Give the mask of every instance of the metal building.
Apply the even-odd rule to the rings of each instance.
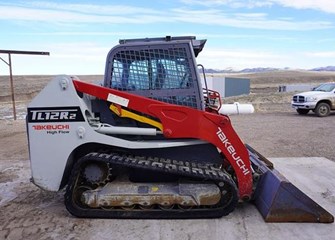
[[[246,95],[250,94],[250,79],[246,78],[225,77],[207,76],[206,77],[208,88],[216,91],[219,92],[222,97],[225,97],[242,95],[246,94]],[[205,86],[204,83],[203,86]]]

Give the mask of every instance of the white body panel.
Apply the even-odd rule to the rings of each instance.
[[[80,98],[77,94],[71,78],[67,76],[58,76],[49,83],[33,100],[28,106],[28,109],[43,109],[41,110],[30,110],[30,118],[28,113],[28,124],[27,122],[31,166],[33,182],[44,190],[59,191],[65,169],[72,152],[78,147],[87,143],[97,143],[132,149],[162,148],[200,144],[206,143],[199,140],[192,140],[146,141],[129,141],[96,132],[89,124],[86,119],[85,112],[91,112],[88,108],[89,100]],[[59,112],[58,110],[67,107],[70,109],[74,107],[79,107],[84,117],[84,121],[67,121],[63,119],[57,121],[51,116],[44,113],[46,108],[56,108],[55,113]],[[51,123],[47,121],[43,122],[45,118],[53,120]],[[36,122],[29,121],[32,116]],[[63,115],[59,113],[56,118]],[[64,118],[69,117],[64,114]],[[40,116],[39,111],[43,113]]]

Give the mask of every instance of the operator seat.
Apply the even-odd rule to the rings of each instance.
[[[166,71],[163,64],[159,62],[157,64],[157,73],[155,81],[155,89],[161,89],[163,87],[165,80],[166,75]]]

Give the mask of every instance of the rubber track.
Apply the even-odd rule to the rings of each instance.
[[[89,153],[80,159],[75,165],[72,171],[65,195],[65,203],[66,207],[70,213],[78,217],[93,218],[125,218],[148,219],[170,219],[203,218],[217,218],[227,215],[234,210],[237,204],[238,200],[236,184],[227,173],[217,168],[212,164],[191,163],[186,161],[180,161],[158,158],[148,158],[115,153],[101,152],[98,151]],[[199,207],[188,209],[163,209],[157,208],[141,210],[141,209],[125,210],[121,208],[113,208],[108,210],[97,208],[85,208],[75,204],[72,196],[74,191],[77,177],[80,173],[80,165],[90,161],[100,161],[123,167],[142,169],[158,172],[162,172],[191,178],[199,181],[208,180],[215,182],[221,191],[228,191],[232,194],[231,201],[227,204],[223,206]]]

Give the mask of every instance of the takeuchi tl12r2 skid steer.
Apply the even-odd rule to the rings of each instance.
[[[52,80],[32,101],[28,107],[27,123],[30,157],[33,183],[45,190],[58,191],[65,188],[65,205],[69,212],[77,217],[94,218],[151,218],[158,219],[213,218],[225,216],[233,211],[239,203],[251,201],[255,204],[267,222],[314,222],[329,223],[334,221],[333,216],[298,189],[273,168],[272,163],[248,145],[244,144],[234,130],[228,116],[220,114],[221,98],[217,92],[202,87],[196,56],[203,50],[206,40],[198,40],[194,37],[164,37],[120,40],[120,44],[111,49],[107,57],[104,79],[103,83],[95,84],[84,82],[73,76],[59,76]]]

